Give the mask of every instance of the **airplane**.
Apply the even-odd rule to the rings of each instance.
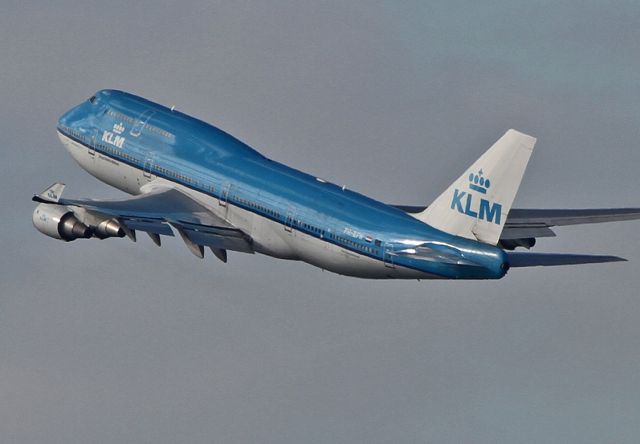
[[[174,236],[174,229],[194,255],[203,259],[206,246],[221,262],[227,262],[227,251],[259,253],[277,258],[302,261],[328,271],[353,277],[383,279],[500,279],[513,267],[547,266],[626,261],[617,256],[515,252],[516,248],[530,249],[540,237],[556,236],[551,227],[568,225],[640,219],[640,208],[596,209],[510,209],[537,139],[511,128],[429,206],[419,207],[386,204],[320,178],[297,170],[269,158],[216,127],[176,110],[123,91],[103,89],[61,116],[57,125],[58,138],[77,163],[97,179],[131,195],[123,199],[103,200],[62,198],[64,183],[57,182],[32,199],[39,203],[33,214],[33,225],[43,234],[66,242],[86,238],[127,237],[135,242],[137,232],[145,232],[160,247],[162,236]]]

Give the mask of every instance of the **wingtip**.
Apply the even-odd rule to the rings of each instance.
[[[62,194],[66,186],[63,182],[55,182],[40,193],[32,197],[32,200],[38,202],[46,202],[55,203],[59,201]]]
[[[610,255],[603,255],[599,256],[592,256],[595,258],[599,259],[600,264],[601,263],[610,262],[628,262],[628,259],[622,257]]]

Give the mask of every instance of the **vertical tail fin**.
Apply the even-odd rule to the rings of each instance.
[[[414,215],[418,219],[444,232],[494,245],[498,242],[505,222],[517,192],[536,141],[534,137],[510,129],[440,196],[422,212]]]

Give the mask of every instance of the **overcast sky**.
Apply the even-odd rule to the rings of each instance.
[[[533,2],[316,1],[304,2],[31,2],[3,0],[0,18],[1,181],[0,282],[0,434],[2,443],[386,443],[390,442],[485,443],[637,443],[640,435],[640,257],[637,222],[558,229],[558,238],[540,241],[536,251],[615,254],[631,259],[626,263],[511,271],[504,280],[487,282],[369,281],[339,276],[299,263],[231,253],[227,265],[210,255],[200,261],[177,239],[168,239],[160,250],[149,239],[61,242],[43,236],[31,226],[32,195],[58,180],[66,182],[68,197],[116,197],[122,195],[83,172],[66,153],[54,134],[56,121],[61,113],[103,88],[122,88],[214,123],[270,157],[390,203],[428,204],[509,127],[537,136],[538,143],[514,206],[546,208],[640,206],[640,6],[637,1]]]

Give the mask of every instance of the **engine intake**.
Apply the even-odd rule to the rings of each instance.
[[[33,214],[33,223],[36,229],[47,236],[66,241],[71,241],[80,238],[90,238],[94,231],[89,227],[81,222],[75,217],[74,213],[64,206],[43,203],[37,206]]]

